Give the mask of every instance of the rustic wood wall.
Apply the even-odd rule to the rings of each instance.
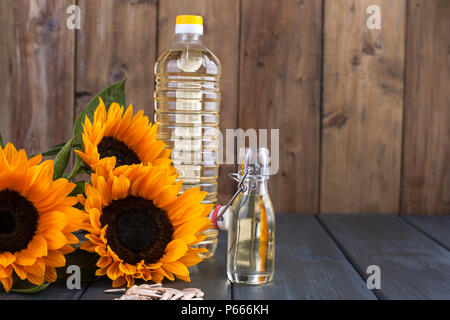
[[[362,212],[391,213],[450,214],[450,1],[446,0],[170,0],[0,0],[0,129],[5,138],[32,153],[69,138],[74,116],[96,92],[111,83],[127,76],[127,100],[153,116],[153,67],[156,59],[172,42],[175,16],[183,13],[204,15],[205,20],[205,43],[222,61],[224,67],[221,128],[280,128],[280,171],[270,182],[271,197],[278,211],[302,213]],[[66,9],[72,3],[81,7],[81,30],[74,31],[66,28]],[[367,7],[374,4],[380,6],[382,14],[382,30],[370,30],[366,27]],[[232,193],[235,185],[225,176],[235,168],[228,165],[222,167],[220,186],[221,199],[225,201]]]

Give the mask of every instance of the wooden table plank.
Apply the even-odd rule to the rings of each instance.
[[[6,294],[0,284],[0,300],[78,300],[82,295],[86,289],[89,285],[89,283],[81,283],[81,289],[77,290],[78,289],[69,290],[66,285],[66,280],[59,280],[51,285],[45,290],[35,294],[26,294],[10,292],[11,293]]]
[[[300,215],[278,214],[276,218],[276,263],[274,280],[269,284],[262,286],[253,286],[233,285],[232,289],[233,299],[276,299],[280,300],[297,299],[375,299],[374,295],[367,287],[365,283],[323,229],[315,218],[310,215]]]
[[[204,298],[210,300],[222,300],[231,299],[231,288],[226,277],[226,233],[220,233],[218,248],[214,257],[199,264],[198,267],[199,272],[191,273],[191,284],[180,280],[174,282],[168,281],[163,282],[164,286],[180,289],[191,287],[201,288],[205,294]],[[109,300],[121,296],[114,294],[105,294],[104,290],[112,288],[110,279],[102,279],[92,283],[82,296],[81,300]]]
[[[366,270],[369,265],[378,265],[381,270],[381,290],[373,290],[380,298],[389,299],[450,299],[450,253],[445,249],[395,215],[369,215],[359,214],[357,215],[319,215],[320,219],[361,274],[366,277]]]
[[[450,216],[434,215],[405,215],[401,217],[403,218],[425,233],[430,237],[441,245],[450,250]]]

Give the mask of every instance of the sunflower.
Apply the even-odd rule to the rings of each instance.
[[[197,188],[192,188],[179,195],[181,181],[175,183],[175,177],[167,166],[140,165],[120,166],[106,174],[92,173],[91,178],[92,184],[86,184],[85,190],[86,196],[83,202],[88,215],[83,228],[89,232],[85,237],[89,240],[82,244],[81,248],[99,255],[97,276],[107,275],[113,282],[114,287],[126,285],[131,287],[136,279],[150,280],[159,284],[165,277],[173,281],[176,277],[190,282],[188,267],[199,263],[201,259],[198,253],[206,250],[190,247],[204,239],[200,232],[211,228],[211,223],[207,216],[213,206],[201,203],[206,194]]]
[[[78,238],[71,233],[79,229],[86,215],[72,206],[77,203],[76,197],[67,197],[75,187],[74,183],[70,183],[65,179],[59,179],[53,182],[53,161],[45,161],[41,163],[42,156],[38,155],[29,160],[24,150],[19,151],[11,144],[7,144],[4,149],[0,147],[0,281],[7,292],[12,288],[14,276],[40,286],[44,282],[54,282],[57,277],[55,267],[61,267],[65,265],[65,259],[64,255],[73,251],[71,244],[78,243]]]
[[[86,116],[83,126],[83,131],[82,136],[84,147],[84,151],[76,150],[75,152],[81,157],[83,161],[95,171],[98,166],[111,167],[111,158],[116,158],[115,166],[138,164],[140,163],[157,165],[163,162],[170,162],[169,158],[171,150],[165,148],[165,142],[156,139],[157,125],[149,123],[148,117],[143,115],[142,110],[133,116],[133,109],[131,104],[126,110],[117,103],[112,103],[107,112],[104,102],[99,98],[100,102],[94,114],[93,122]]]

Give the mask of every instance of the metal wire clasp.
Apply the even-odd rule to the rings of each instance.
[[[234,180],[239,182],[238,187],[238,189],[231,199],[228,202],[224,208],[219,208],[222,210],[218,214],[216,218],[216,221],[222,221],[224,213],[225,213],[232,204],[236,198],[240,193],[245,192],[247,191],[247,187],[244,183],[245,180],[248,174],[252,174],[250,173],[255,170],[252,168],[248,168],[244,173],[241,179],[236,178],[240,175],[233,173],[229,174],[230,177]]]

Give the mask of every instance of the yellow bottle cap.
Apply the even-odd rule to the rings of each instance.
[[[203,25],[203,20],[202,16],[192,15],[178,15],[176,18],[176,24],[192,24]]]
[[[175,34],[188,33],[198,34],[202,35],[203,33],[203,20],[202,16],[192,15],[179,15],[176,19]]]

